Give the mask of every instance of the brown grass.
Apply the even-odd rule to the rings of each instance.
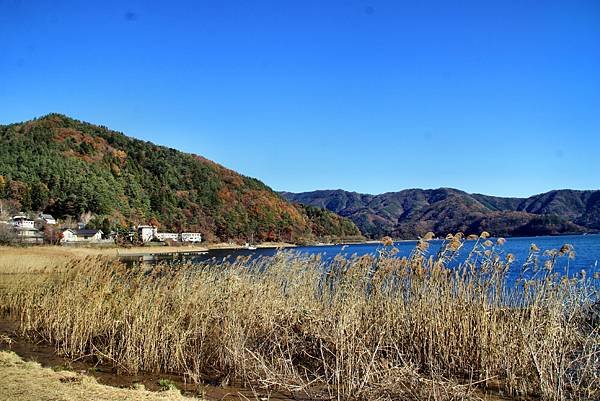
[[[317,257],[303,257],[288,252],[254,262],[242,259],[227,265],[166,266],[129,268],[101,256],[73,260],[56,273],[0,275],[0,306],[4,314],[20,321],[22,332],[55,344],[58,352],[75,357],[85,356],[109,361],[124,374],[144,371],[181,373],[198,382],[209,376],[225,383],[232,381],[307,394],[316,399],[361,400],[444,400],[477,399],[483,390],[496,388],[506,394],[555,400],[600,398],[600,327],[590,316],[598,295],[598,282],[588,277],[564,279],[554,273],[555,264],[569,252],[553,251],[550,265],[537,266],[537,251],[533,251],[526,267],[536,273],[533,278],[509,287],[505,276],[511,262],[499,257],[484,237],[474,246],[469,260],[456,270],[445,267],[463,243],[462,235],[448,237],[442,251],[435,257],[426,257],[427,241],[420,241],[410,258],[393,258],[394,248],[383,248],[377,257],[336,258],[326,275],[324,263]]]
[[[25,362],[14,353],[4,350],[0,355],[0,400],[11,401],[111,401],[119,400],[128,401],[146,400],[151,401],[193,401],[193,398],[184,397],[176,390],[161,392],[152,392],[141,389],[121,389],[98,384],[93,378],[78,373],[66,371],[56,372],[48,368],[42,368],[37,362]]]
[[[109,258],[116,258],[123,256],[135,254],[154,253],[164,253],[187,252],[206,251],[208,248],[194,245],[188,246],[134,247],[125,248],[119,247],[90,247],[81,246],[77,247],[48,245],[48,246],[15,247],[7,246],[0,246],[0,274],[21,273],[46,272],[53,270],[75,259],[81,259],[92,256],[105,256]]]
[[[69,261],[78,258],[83,258],[91,256],[103,256],[115,258],[130,255],[171,253],[184,252],[202,252],[212,249],[240,249],[240,245],[229,243],[209,243],[202,245],[180,244],[176,246],[142,246],[122,247],[112,246],[108,247],[88,246],[58,246],[54,245],[22,247],[6,246],[0,246],[0,274],[13,273],[28,273],[46,271],[63,265]],[[279,242],[265,242],[256,245],[257,248],[293,248],[294,244]]]

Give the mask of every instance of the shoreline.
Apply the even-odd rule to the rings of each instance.
[[[22,246],[0,245],[0,255],[6,258],[11,256],[15,258],[25,253],[45,257],[67,258],[73,257],[108,256],[120,257],[127,256],[160,255],[167,254],[199,253],[217,250],[240,250],[249,249],[245,246],[232,243],[219,242],[200,245],[162,246],[138,246],[124,247],[115,245],[107,246],[99,246],[92,244],[85,244],[72,246],[54,245],[28,245]],[[370,245],[381,244],[380,240],[366,240],[362,241],[342,241],[333,243],[321,243],[297,244],[282,242],[268,242],[252,245],[257,249],[287,249],[307,247],[324,247],[358,245]],[[508,239],[552,237],[557,238],[571,236],[598,236],[600,233],[592,233],[588,234],[571,234],[511,237],[504,237]],[[393,243],[404,243],[417,242],[419,239],[395,239]],[[436,238],[431,241],[443,241],[445,238]]]
[[[117,250],[117,256],[129,256],[152,255],[188,253],[195,253],[208,252],[214,250],[241,250],[248,249],[246,246],[227,243],[217,243],[213,244],[208,244],[204,246],[142,246],[126,248],[122,247],[109,248]],[[298,245],[288,243],[268,242],[254,245],[252,245],[258,249],[268,249],[291,248],[297,247]]]

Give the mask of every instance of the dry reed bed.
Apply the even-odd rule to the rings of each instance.
[[[0,246],[0,274],[19,273],[48,272],[63,265],[67,262],[74,259],[100,255],[113,258],[135,254],[156,253],[194,252],[206,251],[208,248],[197,246],[172,246],[146,247],[140,246],[127,248],[115,247],[68,246],[44,245],[46,246],[25,246],[21,247],[7,246]]]
[[[447,265],[464,243],[461,235],[449,236],[439,254],[427,257],[428,237],[421,240],[409,258],[394,258],[395,248],[383,245],[379,255],[348,258],[337,257],[330,266],[317,258],[285,253],[256,261],[242,259],[221,266],[131,267],[100,257],[76,260],[65,266],[60,273],[0,275],[0,305],[4,314],[20,321],[22,332],[55,344],[59,352],[75,357],[87,356],[109,361],[126,374],[141,371],[179,372],[198,382],[207,376],[233,381],[308,393],[314,398],[376,400],[477,399],[475,388],[498,387],[507,394],[539,397],[550,400],[600,398],[600,327],[591,314],[598,305],[598,282],[592,277],[562,278],[554,272],[555,265],[570,254],[569,246],[551,252],[547,264],[538,263],[539,252],[534,246],[524,269],[535,273],[533,277],[510,286],[505,275],[511,266],[512,255],[500,256],[495,252],[502,243],[492,243],[485,232],[459,269],[449,269]]]

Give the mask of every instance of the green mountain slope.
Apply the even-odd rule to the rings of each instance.
[[[299,205],[293,205],[258,180],[246,177],[202,157],[131,138],[102,126],[81,122],[59,114],[51,114],[38,119],[22,123],[0,126],[0,197],[14,209],[50,212],[61,218],[70,216],[75,219],[83,213],[90,212],[95,216],[95,222],[124,227],[134,224],[158,223],[162,230],[184,231],[200,231],[208,240],[245,240],[253,236],[255,240],[302,242],[313,239],[317,236],[352,236],[361,234],[353,223],[328,211],[315,211]]]
[[[467,193],[450,187],[430,190],[412,189],[378,195],[369,195],[339,190],[325,190],[294,194],[283,192],[282,196],[292,201],[326,208],[352,220],[366,236],[373,238],[389,235],[399,238],[414,238],[431,231],[439,235],[460,231],[469,234],[477,234],[485,230],[495,235],[514,236],[593,232],[600,230],[600,191],[557,190],[527,198],[506,198]]]

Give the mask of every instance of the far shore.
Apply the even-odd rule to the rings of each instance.
[[[207,252],[213,250],[238,250],[247,249],[247,246],[228,242],[208,243],[193,245],[165,246],[158,245],[154,246],[136,246],[126,247],[114,245],[106,246],[83,245],[77,246],[45,245],[21,246],[0,246],[0,273],[20,271],[26,263],[30,268],[33,264],[38,269],[48,266],[54,266],[62,263],[70,259],[98,256],[119,257],[185,253],[194,253]],[[282,242],[266,242],[252,245],[257,248],[293,248],[301,246],[321,246],[375,244],[381,244],[379,240],[364,240],[362,241],[345,241],[321,243],[312,243],[304,245]],[[395,243],[413,242],[416,240],[394,240]]]
[[[146,254],[188,253],[199,252],[206,252],[212,250],[237,250],[248,249],[248,245],[242,245],[234,243],[221,242],[219,243],[208,243],[200,245],[181,245],[177,246],[169,245],[153,245],[133,246],[103,245],[86,244],[76,245],[46,245],[0,246],[0,256],[8,254],[39,254],[59,256],[66,256],[68,255],[82,257],[99,255],[112,256],[122,256]],[[322,243],[311,243],[302,245],[284,242],[265,242],[251,245],[257,249],[281,248],[293,248],[301,246],[327,246],[342,245],[375,244],[381,242],[376,240],[367,240],[363,241],[346,241]]]
[[[79,259],[89,257],[102,256],[116,258],[124,256],[138,256],[171,253],[185,253],[206,252],[212,249],[242,249],[243,246],[232,244],[207,244],[203,246],[150,246],[122,247],[112,246],[108,247],[44,245],[36,246],[0,246],[0,274],[43,271],[60,266],[72,259]],[[293,247],[293,244],[277,243],[266,243],[255,246],[264,248],[269,247],[275,248],[280,247]]]
[[[143,246],[131,246],[127,247],[114,245],[106,246],[96,246],[92,244],[72,245],[63,246],[61,245],[36,245],[14,246],[0,246],[0,255],[5,254],[45,254],[58,256],[69,255],[86,257],[84,256],[104,255],[109,256],[113,255],[118,256],[125,256],[133,254],[153,254],[176,253],[204,252],[217,249],[231,249],[235,250],[248,248],[246,246],[233,243],[211,243],[200,245],[191,245],[171,246],[167,245]],[[264,242],[263,243],[252,245],[257,248],[290,248],[299,246],[295,244],[282,242]]]

